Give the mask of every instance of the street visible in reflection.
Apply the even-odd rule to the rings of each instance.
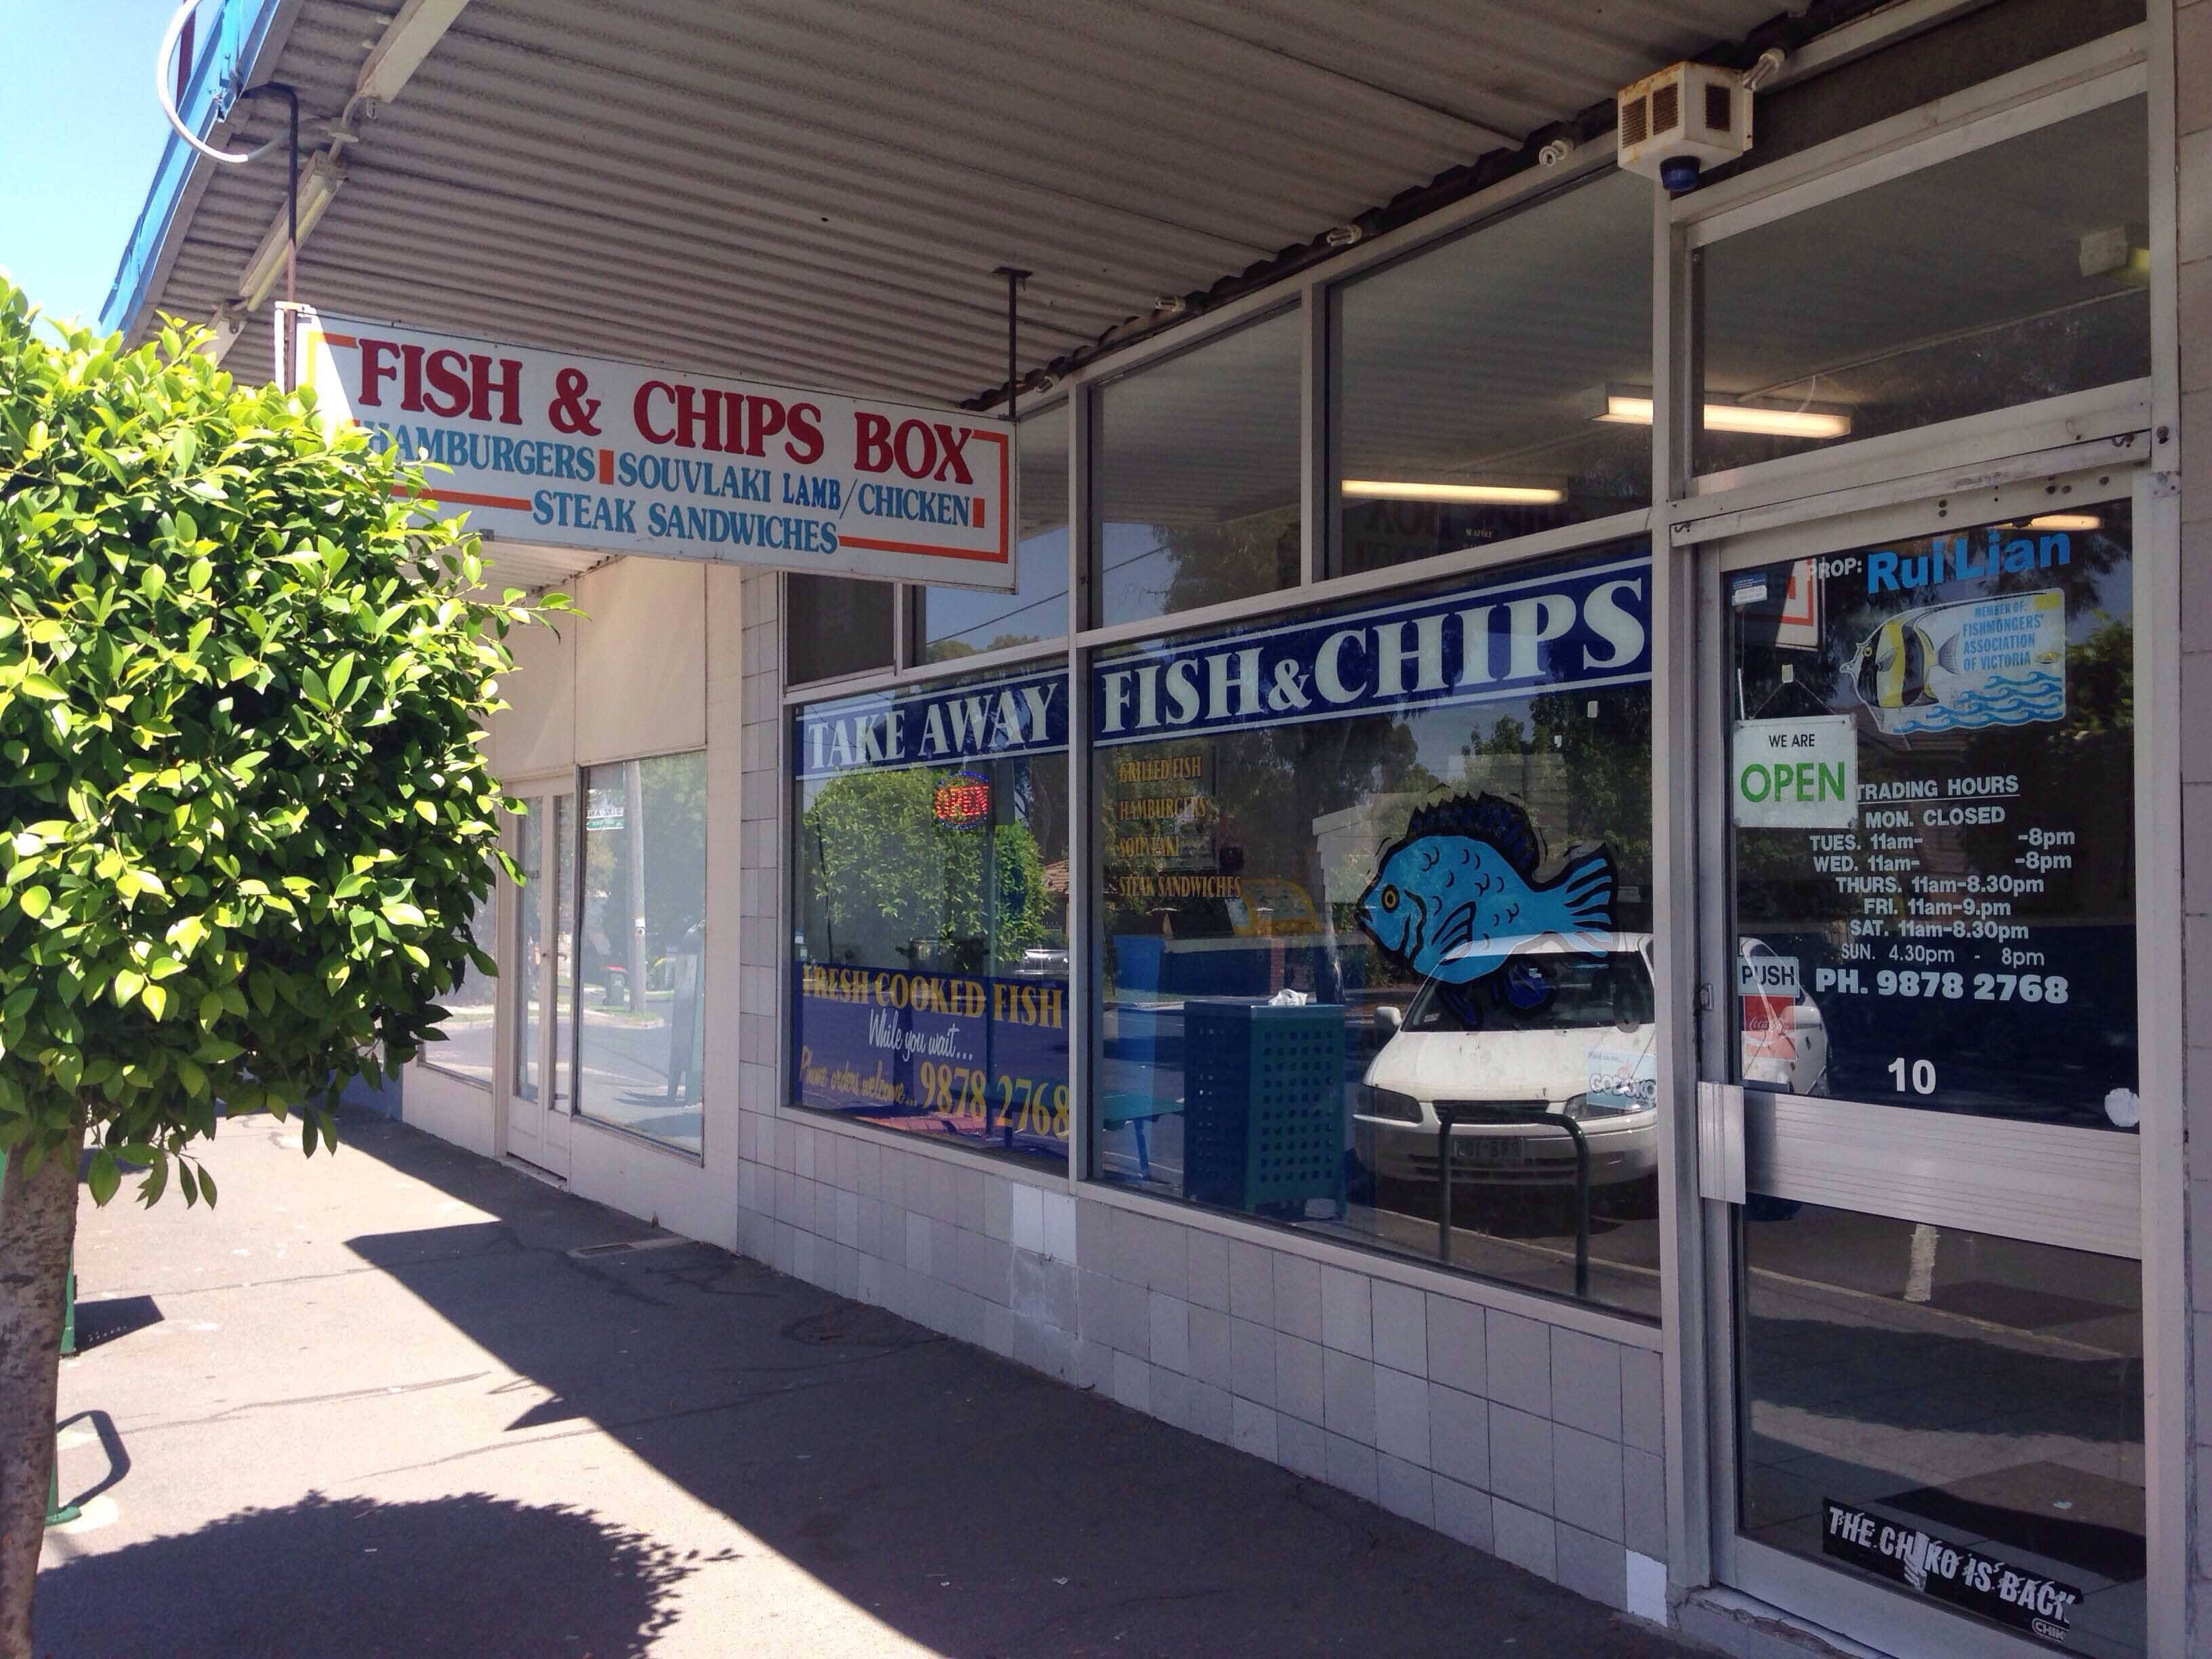
[[[1931,1595],[1924,1571],[1893,1573],[1850,1560],[1848,1543],[1834,1539],[1831,1504],[1869,1516],[1909,1554],[1916,1535],[2004,1571],[2081,1590],[2055,1636],[2067,1651],[2130,1656],[2145,1651],[2143,1373],[2140,1264],[2132,1261],[1753,1195],[1741,1213],[1741,1528],[1746,1537],[1892,1583],[1903,1595]]]

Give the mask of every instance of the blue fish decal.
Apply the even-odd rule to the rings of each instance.
[[[1486,793],[1476,799],[1459,797],[1416,811],[1405,836],[1388,849],[1358,904],[1358,923],[1384,952],[1420,976],[1455,987],[1468,987],[1506,968],[1510,958],[1546,938],[1557,938],[1573,951],[1595,955],[1610,949],[1615,878],[1613,860],[1603,848],[1576,859],[1553,880],[1539,884],[1530,878],[1542,860],[1542,848],[1525,809]],[[1549,993],[1540,963],[1516,963],[1503,981],[1506,999],[1525,1010]]]

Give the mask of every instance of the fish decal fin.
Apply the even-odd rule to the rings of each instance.
[[[1573,861],[1545,890],[1556,896],[1565,924],[1559,930],[1571,947],[1587,955],[1603,955],[1611,948],[1609,936],[1613,931],[1613,910],[1616,881],[1611,854],[1601,848]]]
[[[1525,879],[1543,862],[1543,843],[1526,809],[1516,802],[1486,792],[1476,797],[1457,796],[1421,806],[1412,814],[1401,846],[1429,836],[1459,836],[1487,842]]]
[[[1468,951],[1474,942],[1477,903],[1471,901],[1446,912],[1438,926],[1432,944],[1440,958],[1448,961]]]

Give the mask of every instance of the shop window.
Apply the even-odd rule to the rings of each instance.
[[[1062,637],[1068,627],[1069,412],[1064,405],[1020,420],[1018,429],[1020,536],[1017,553],[1018,586],[1012,593],[936,586],[919,588],[925,661],[936,662]]]
[[[1696,287],[1703,336],[1703,390],[1693,445],[1697,471],[1709,473],[2141,378],[2150,374],[2146,111],[2140,96],[2069,118],[1711,244],[1698,255]]]
[[[1619,419],[1620,410],[1650,409],[1653,191],[1647,179],[1613,173],[1346,285],[1335,293],[1338,569],[1353,574],[1644,507],[1650,501],[1652,448],[1650,422]]]
[[[447,1013],[438,1027],[445,1040],[425,1044],[421,1058],[422,1064],[489,1087],[493,1085],[495,1061],[495,1009],[497,980],[471,965],[465,966],[458,984],[437,1000]],[[496,889],[489,890],[471,914],[467,931],[469,945],[486,957],[496,961]]]
[[[1103,654],[1089,680],[1102,868],[1101,1075],[1091,1115],[1097,1178],[1423,1258],[1656,1317],[1656,1054],[1651,953],[1650,559],[1643,543],[1404,596]]]
[[[2137,1120],[2130,513],[2121,500],[1732,574],[1735,715],[1731,754],[1737,924],[1745,955],[1761,945],[1781,961],[1781,974],[1741,998],[1747,1085],[1958,1114],[2132,1133]],[[1774,763],[1778,738],[1789,743],[1799,765]]]
[[[1295,310],[1237,330],[1182,354],[1110,380],[1097,393],[1093,475],[1097,500],[1099,623],[1109,625],[1279,590],[1297,584],[1301,567],[1301,322]]]
[[[794,684],[890,668],[893,664],[896,585],[887,581],[792,573],[786,577],[785,598],[788,680]]]
[[[890,1128],[1066,1169],[1069,1120],[1067,675],[1057,669],[805,706],[794,717],[797,918],[792,975],[793,1103]]]
[[[697,1154],[702,1151],[702,1030],[706,878],[706,764],[703,751],[586,768],[582,912],[577,969],[579,1036],[577,1097],[579,1114]]]

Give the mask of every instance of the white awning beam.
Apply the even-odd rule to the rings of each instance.
[[[289,254],[295,258],[345,180],[344,148],[360,139],[354,120],[396,99],[466,5],[468,0],[406,0],[365,59],[356,78],[355,90],[325,147],[304,159],[298,176],[296,244],[289,204],[279,209],[240,276],[236,305],[224,307],[214,320],[209,354],[219,362],[244,330],[241,313],[263,307],[283,273]]]

